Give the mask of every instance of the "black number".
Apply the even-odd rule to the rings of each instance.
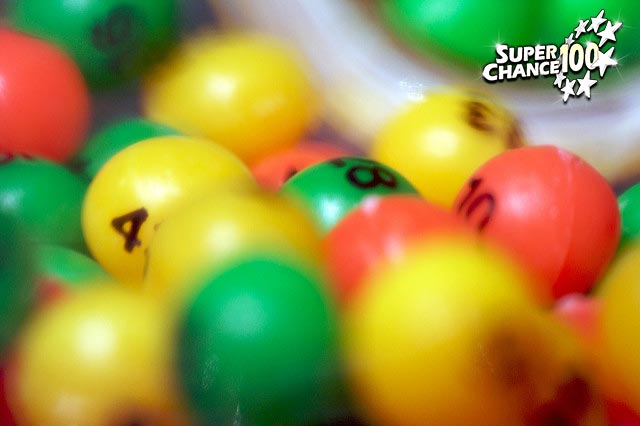
[[[125,243],[124,247],[127,252],[131,252],[137,246],[141,246],[141,241],[137,238],[141,227],[148,217],[148,211],[144,208],[140,208],[124,215],[113,219],[111,222],[112,227],[121,235],[125,238]],[[132,224],[126,231],[124,225],[128,223]]]
[[[484,103],[477,101],[472,101],[468,103],[468,113],[467,120],[470,125],[474,128],[481,131],[486,132],[490,132],[494,131],[494,127],[488,122],[489,115],[491,115],[491,111]]]
[[[93,27],[92,32],[92,43],[100,50],[107,51],[120,46],[130,41],[135,36],[136,12],[134,8],[127,6],[121,6],[112,10],[103,22],[100,22]]]
[[[369,189],[374,188],[380,185],[392,188],[397,188],[397,181],[391,173],[383,168],[376,166],[367,166],[361,165],[359,166],[355,166],[350,168],[347,173],[347,179],[354,185],[363,189]],[[367,177],[363,179],[363,172],[368,172]]]
[[[469,182],[469,190],[468,192],[458,206],[457,211],[459,215],[463,213],[468,220],[481,206],[485,206],[484,214],[478,225],[478,230],[481,231],[489,224],[495,208],[496,203],[493,195],[487,192],[480,193],[476,195],[476,193],[482,182],[482,179],[474,178]]]

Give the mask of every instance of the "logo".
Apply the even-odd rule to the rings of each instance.
[[[580,20],[577,26],[564,41],[563,45],[510,46],[506,44],[496,44],[496,60],[484,67],[482,75],[487,82],[494,83],[524,79],[556,76],[553,84],[562,94],[563,103],[567,103],[570,98],[583,96],[587,99],[591,99],[591,90],[605,74],[609,67],[615,67],[619,63],[614,59],[615,45],[607,48],[606,43],[612,44],[616,42],[616,33],[622,26],[622,22],[613,22],[605,17],[605,10],[601,10],[598,15],[586,20]],[[600,42],[587,41],[583,44],[579,42],[581,37],[588,37],[592,34]]]

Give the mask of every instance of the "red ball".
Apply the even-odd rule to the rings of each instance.
[[[406,195],[393,195],[384,197],[372,197],[365,199],[361,205],[346,216],[329,232],[325,238],[328,266],[338,303],[344,306],[361,290],[361,284],[366,276],[375,272],[376,267],[385,263],[400,261],[409,245],[416,241],[445,234],[462,233],[468,234],[470,231],[468,226],[453,214],[416,196]]]
[[[6,371],[6,365],[0,365],[0,425],[7,426],[15,426],[16,424],[14,417],[10,410],[8,403],[8,392],[5,378],[6,376],[5,369]]]
[[[548,304],[566,294],[584,292],[591,288],[607,267],[615,252],[620,234],[620,218],[615,195],[603,176],[575,155],[552,146],[522,147],[503,153],[487,162],[476,171],[459,194],[454,204],[454,211],[471,223],[486,237],[504,248],[529,271],[537,284],[534,290],[542,303]]]
[[[327,160],[352,155],[352,154],[345,150],[334,146],[318,142],[306,142],[292,148],[279,152],[267,157],[255,164],[252,168],[252,172],[256,180],[260,186],[270,191],[277,192],[284,183],[295,174],[311,166]]]
[[[611,426],[640,426],[640,414],[634,411],[624,404],[616,401],[607,401],[605,405],[606,409],[608,423],[607,424]]]
[[[62,162],[68,159],[78,150],[85,138],[89,126],[90,112],[90,98],[86,85],[78,68],[71,58],[56,47],[33,37],[20,33],[0,28],[0,152],[13,152],[48,158],[54,161]]]

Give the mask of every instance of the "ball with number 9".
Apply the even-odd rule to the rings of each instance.
[[[522,145],[518,124],[509,112],[491,99],[475,94],[460,92],[431,94],[422,101],[412,105],[388,122],[378,135],[371,152],[371,157],[394,168],[404,175],[420,192],[429,201],[448,208],[453,202],[457,193],[474,170],[488,160],[509,148]]]
[[[327,232],[344,216],[368,196],[373,195],[406,194],[417,194],[416,190],[404,177],[394,170],[378,162],[369,159],[354,157],[346,157],[327,161],[308,168],[297,174],[284,184],[281,191],[285,194],[300,201],[309,211],[323,232]]]
[[[604,177],[577,156],[554,146],[523,147],[506,152],[489,161],[476,171],[459,194],[454,205],[455,212],[474,225],[483,236],[496,242],[514,256],[530,273],[537,283],[534,289],[541,303],[548,303],[570,293],[588,291],[606,268],[616,250],[620,233],[620,217],[615,196]]]
[[[146,259],[145,252],[157,226],[180,205],[205,193],[230,189],[253,188],[254,181],[245,165],[227,150],[208,141],[183,137],[168,136],[149,139],[132,145],[111,158],[98,173],[90,185],[83,204],[82,217],[83,231],[88,245],[96,260],[112,275],[122,281],[130,283],[138,283],[142,281]]]

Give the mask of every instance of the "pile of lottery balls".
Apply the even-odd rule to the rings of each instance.
[[[593,167],[571,153],[552,146],[532,146],[511,113],[488,95],[443,88],[406,107],[382,127],[366,154],[311,135],[322,120],[323,99],[304,60],[287,43],[264,35],[210,31],[187,37],[177,35],[178,4],[171,0],[10,1],[0,35],[0,421],[1,425],[404,425],[526,425],[640,425],[640,197],[640,185],[619,196]],[[123,84],[138,84],[143,112],[89,134],[92,96]]]

